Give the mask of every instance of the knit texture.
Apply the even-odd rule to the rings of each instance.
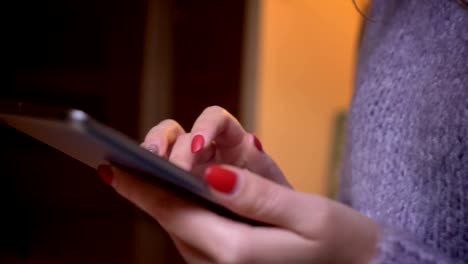
[[[341,177],[339,199],[377,222],[383,229],[373,263],[403,264],[408,263],[468,263],[468,10],[454,0],[375,0],[369,16],[380,22],[367,22],[362,39],[356,79],[356,87],[350,111],[346,145]]]

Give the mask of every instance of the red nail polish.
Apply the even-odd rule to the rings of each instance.
[[[197,135],[192,139],[191,148],[192,153],[195,153],[201,150],[204,146],[205,141],[203,136],[201,135]]]
[[[258,139],[254,134],[252,134],[253,138],[253,142],[256,148],[261,152],[263,152],[263,148],[261,143]]]
[[[110,167],[111,166],[105,165],[100,165],[97,169],[97,171],[99,175],[105,183],[106,183],[110,185],[112,183],[113,177],[113,173]]]
[[[205,181],[208,185],[214,189],[223,193],[230,193],[233,191],[237,181],[237,177],[235,173],[217,165],[212,165],[206,169],[205,174]]]

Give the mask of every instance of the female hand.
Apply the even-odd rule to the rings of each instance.
[[[218,108],[208,108],[196,121],[191,133],[186,134],[174,121],[166,121],[152,129],[143,143],[144,147],[157,148],[160,155],[167,156],[169,160],[188,170],[199,170],[215,198],[222,205],[240,215],[272,226],[253,226],[228,219],[218,215],[161,187],[148,183],[117,168],[112,168],[111,186],[120,194],[134,203],[158,221],[171,237],[182,256],[190,263],[367,263],[373,256],[377,240],[378,228],[370,219],[345,206],[322,197],[294,191],[287,186],[283,176],[273,161],[258,148],[252,135],[246,134],[236,120]],[[201,151],[193,139],[198,135],[202,135],[205,140]],[[214,161],[223,161],[224,165],[208,165]],[[281,183],[279,184],[263,177],[265,175]],[[211,145],[205,142],[215,142],[216,153]]]
[[[228,164],[247,169],[285,186],[290,186],[283,174],[275,162],[264,152],[261,144],[254,134],[246,132],[237,120],[224,109],[218,106],[211,106],[204,110],[194,123],[190,133],[186,133],[182,127],[174,120],[164,120],[148,132],[142,145],[145,148],[158,155],[167,159],[182,168],[196,175],[201,176],[205,168],[210,164],[215,163]]]

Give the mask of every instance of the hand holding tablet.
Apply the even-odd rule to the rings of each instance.
[[[199,130],[197,135],[186,133],[174,120],[165,120],[151,130],[141,146],[122,134],[96,121],[82,111],[14,101],[2,101],[0,105],[0,121],[5,123],[37,139],[94,168],[109,163],[151,182],[184,196],[222,215],[241,221],[253,224],[260,224],[236,215],[222,207],[215,201],[202,177],[203,172],[210,163],[230,163],[234,165],[241,165],[257,154],[262,155],[262,151],[255,148],[256,138],[252,135],[245,133],[237,121],[231,116],[219,108],[212,108],[195,123],[203,126],[203,118],[215,116],[220,119],[220,124],[212,129]],[[238,142],[244,147],[251,142],[247,152],[237,146]],[[274,177],[281,178],[278,168],[278,174]]]
[[[186,132],[174,120],[166,120],[155,126],[147,135],[142,145],[146,150],[119,133],[95,121],[79,110],[60,110],[15,103],[2,104],[0,120],[34,137],[95,168],[117,193],[129,200],[153,217],[169,234],[182,256],[191,263],[367,263],[373,256],[380,228],[370,219],[347,206],[320,196],[293,191],[275,162],[265,153],[258,139],[252,134],[246,132],[235,118],[220,107],[208,107],[196,120],[190,132]]]

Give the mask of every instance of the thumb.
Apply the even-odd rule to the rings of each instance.
[[[298,233],[307,233],[312,230],[305,230],[310,227],[312,214],[314,214],[324,206],[320,197],[298,192],[295,191],[264,178],[245,169],[241,169],[233,166],[221,165],[212,165],[205,170],[204,180],[210,188],[213,196],[223,206],[237,214],[258,221],[291,230]]]

